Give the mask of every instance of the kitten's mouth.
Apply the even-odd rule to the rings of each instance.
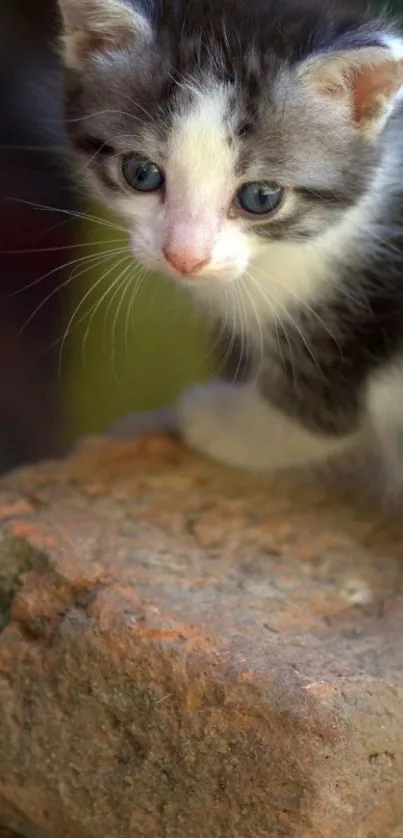
[[[201,286],[205,284],[229,282],[234,280],[241,275],[238,264],[231,260],[221,264],[217,265],[209,258],[202,259],[192,255],[191,259],[187,257],[187,253],[183,259],[181,254],[175,254],[173,259],[171,254],[167,254],[164,250],[163,252],[161,269],[166,275],[176,281],[189,287],[194,287]]]
[[[183,272],[178,270],[172,266],[164,259],[160,269],[170,280],[188,287],[193,287],[200,286],[206,283],[210,283],[216,281],[220,281],[220,278],[217,272],[205,270],[207,269],[191,272]]]
[[[204,286],[219,285],[236,280],[240,275],[236,266],[232,265],[218,267],[207,263],[193,272],[181,272],[171,266],[165,259],[159,270],[163,272],[169,279],[186,287],[196,289]]]

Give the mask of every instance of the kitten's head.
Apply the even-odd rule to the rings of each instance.
[[[373,177],[379,150],[379,138],[391,104],[403,80],[400,42],[392,34],[356,11],[339,9],[325,0],[138,0],[59,0],[64,23],[64,57],[69,70],[67,89],[67,124],[73,147],[84,163],[80,169],[99,197],[123,217],[131,236],[133,252],[144,265],[187,281],[229,280],[244,274],[251,259],[274,241],[303,241],[319,236],[339,222],[366,192]]]

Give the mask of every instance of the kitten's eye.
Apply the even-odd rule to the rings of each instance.
[[[148,158],[135,154],[129,153],[123,158],[122,165],[123,176],[130,187],[138,191],[151,193],[159,190],[163,185],[165,180],[164,175],[160,168]]]
[[[272,213],[278,207],[282,200],[284,190],[275,184],[263,182],[252,182],[244,184],[239,190],[235,198],[235,205],[250,214],[257,215],[263,215]]]

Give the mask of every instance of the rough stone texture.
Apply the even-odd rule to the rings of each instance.
[[[269,481],[231,472],[192,456],[171,440],[154,437],[129,444],[91,440],[72,459],[15,474],[0,483],[0,823],[30,838],[341,838],[402,838],[403,832],[403,526],[339,497],[319,483],[300,478]]]

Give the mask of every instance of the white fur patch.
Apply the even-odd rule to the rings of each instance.
[[[168,156],[169,167],[167,172],[168,198],[168,206],[191,217],[197,217],[205,213],[218,212],[225,213],[232,194],[236,156],[228,141],[232,126],[227,123],[228,101],[228,88],[224,85],[215,85],[211,89],[192,87],[193,100],[189,108],[183,108],[174,119]]]
[[[312,434],[280,412],[270,407],[253,384],[240,386],[216,382],[194,388],[184,394],[177,408],[178,425],[184,439],[190,446],[204,454],[234,467],[240,467],[258,471],[273,471],[291,467],[299,467],[317,464],[339,454],[355,442],[355,436],[336,440]]]
[[[379,445],[379,453],[385,473],[385,482],[390,492],[402,491],[403,485],[403,471],[402,464],[403,442],[403,363],[395,363],[375,374],[370,381],[367,390],[367,405],[370,427]]]
[[[366,197],[345,215],[342,221],[320,236],[305,243],[284,241],[274,242],[259,240],[251,236],[248,241],[249,261],[244,275],[235,279],[233,288],[227,283],[194,283],[194,292],[200,301],[216,312],[221,310],[228,324],[242,330],[251,343],[261,344],[261,328],[271,322],[283,319],[293,324],[292,313],[296,308],[308,308],[333,290],[333,268],[335,261],[346,258],[351,251],[357,255],[360,249],[367,250],[368,225],[370,221],[371,203]]]
[[[116,209],[125,218],[132,233],[133,252],[143,264],[178,279],[186,281],[164,258],[163,251],[183,251],[196,255],[201,262],[207,260],[206,266],[197,277],[187,281],[194,286],[199,283],[205,287],[215,279],[227,282],[242,274],[246,270],[250,256],[249,237],[244,232],[238,219],[228,219],[228,211],[240,183],[235,174],[237,154],[236,144],[229,142],[234,127],[229,116],[228,99],[229,88],[223,84],[210,86],[205,82],[188,88],[193,97],[174,116],[170,142],[162,160],[154,161],[164,169],[166,181],[164,200],[158,195],[126,195],[119,200]]]
[[[382,39],[385,45],[390,51],[392,55],[395,60],[399,60],[403,59],[403,39],[395,35],[384,35]]]
[[[172,249],[187,250],[209,260],[208,274],[220,269],[228,263],[235,274],[244,268],[242,249],[232,231],[233,225],[226,217],[237,186],[235,177],[236,151],[234,145],[229,142],[233,127],[228,121],[228,88],[224,85],[214,87],[192,88],[193,100],[189,108],[185,108],[175,116],[167,158],[166,179],[166,206],[165,245]],[[236,265],[240,259],[241,266]]]

